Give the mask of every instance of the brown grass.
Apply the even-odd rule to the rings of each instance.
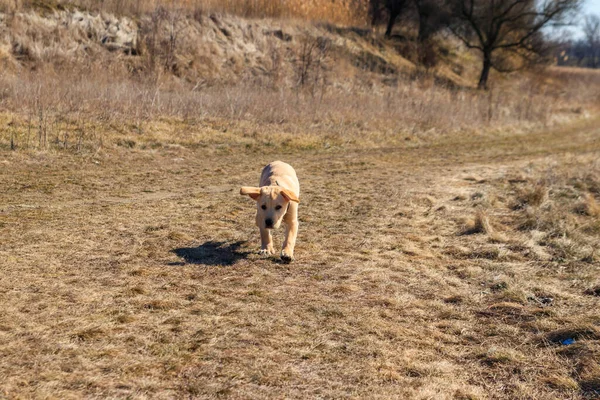
[[[580,259],[589,262],[598,262],[598,256],[596,249],[599,244],[596,238],[600,230],[600,220],[597,213],[596,190],[598,183],[598,166],[596,162],[592,162],[589,166],[589,170],[584,172],[583,168],[577,166],[573,171],[566,168],[551,169],[545,172],[547,184],[543,189],[535,189],[527,198],[529,202],[523,202],[523,196],[519,194],[517,204],[529,204],[520,211],[517,224],[519,228],[526,231],[530,230],[535,231],[538,236],[536,240],[551,248],[555,258],[563,260]],[[523,193],[522,185],[517,182],[517,193]],[[538,184],[537,188],[543,187]]]
[[[600,205],[593,195],[587,192],[583,197],[578,204],[575,205],[574,211],[583,214],[593,217],[600,217]]]
[[[344,25],[366,25],[367,19],[368,5],[367,1],[353,0],[305,0],[301,1],[291,0],[130,0],[54,0],[50,1],[28,0],[0,0],[0,12],[12,12],[30,8],[39,8],[49,10],[75,7],[85,10],[107,12],[122,15],[141,15],[149,13],[160,7],[185,10],[199,15],[206,13],[225,13],[248,18],[293,18],[329,22]]]
[[[86,31],[58,21],[71,21],[74,13],[16,14],[8,34],[7,72],[0,75],[0,275],[0,398],[281,398],[590,399],[600,393],[600,351],[598,305],[600,147],[597,111],[598,75],[568,72],[504,81],[484,95],[434,74],[421,75],[369,37],[304,24],[280,28],[272,22],[255,22],[263,34],[236,18],[162,14],[156,37],[168,37],[181,24],[198,30],[189,43],[142,40],[141,53],[110,49],[87,38],[102,32],[103,18]],[[297,261],[290,265],[259,257],[252,201],[238,195],[239,186],[256,183],[262,165],[277,158],[291,163],[298,172],[302,188]],[[204,71],[196,67],[207,53],[216,62]],[[191,41],[212,35],[219,39],[194,48]],[[320,63],[306,66],[310,47]],[[306,73],[311,84],[299,85],[298,74]],[[461,234],[466,220],[470,235]]]
[[[36,151],[0,152],[0,224],[2,228],[0,298],[4,311],[0,318],[2,394],[7,397],[172,397],[293,398],[319,397],[420,398],[593,398],[599,377],[596,298],[585,291],[597,284],[598,258],[584,259],[582,251],[565,255],[555,247],[566,236],[579,250],[598,243],[598,231],[589,230],[595,218],[572,210],[582,193],[597,194],[598,127],[594,122],[564,129],[490,137],[463,138],[452,143],[371,150],[286,148],[282,143],[237,148],[226,135],[200,145],[172,146],[168,130],[174,122],[156,121],[156,146],[103,146],[92,152]],[[252,222],[253,204],[235,193],[239,185],[255,182],[263,163],[281,157],[296,167],[302,184],[301,226],[296,264],[286,265],[256,256],[258,237]],[[481,227],[502,224],[506,242],[493,241],[487,234],[456,235],[459,225],[479,207],[487,207],[479,217]],[[547,201],[520,209],[511,208],[513,196],[543,180],[548,190]],[[540,207],[538,231],[517,229],[527,207]],[[245,121],[231,119],[227,131],[241,132]],[[558,338],[576,340],[572,346],[555,343]]]
[[[188,145],[204,140],[214,141],[227,136],[229,145],[240,146],[273,142],[273,131],[292,147],[345,147],[410,146],[425,142],[438,142],[479,130],[478,134],[501,135],[518,130],[523,131],[537,125],[550,123],[551,98],[540,97],[537,110],[526,117],[522,116],[519,103],[509,95],[500,99],[494,106],[503,109],[503,114],[493,119],[493,126],[488,125],[487,105],[482,103],[482,94],[467,91],[456,93],[441,87],[422,88],[418,82],[407,83],[400,87],[382,87],[376,92],[348,91],[329,88],[317,98],[307,94],[297,94],[293,89],[269,90],[255,83],[244,83],[231,87],[208,88],[198,91],[185,85],[166,82],[148,83],[116,78],[105,73],[92,71],[89,75],[75,73],[55,77],[36,73],[0,78],[5,91],[1,106],[3,113],[1,119],[11,127],[0,133],[0,147],[25,149],[48,148],[80,150],[82,145],[96,147],[101,145],[150,146],[155,142]],[[181,128],[177,134],[159,138],[164,132],[153,128],[159,119],[176,122]],[[227,130],[230,121],[237,121],[234,130],[243,127],[243,134]]]

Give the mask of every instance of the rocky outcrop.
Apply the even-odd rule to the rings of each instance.
[[[415,67],[399,55],[392,46],[378,39],[368,30],[345,29],[303,22],[294,22],[283,20],[255,20],[215,14],[195,15],[159,9],[138,19],[101,13],[95,14],[78,10],[56,10],[41,14],[32,11],[0,15],[0,62],[8,69],[36,68],[47,65],[57,68],[93,63],[121,67],[126,71],[161,70],[191,82],[232,81],[249,77],[279,79],[282,84],[302,81],[307,73],[315,74],[314,83],[328,71],[337,70],[333,75],[338,81],[355,69],[377,75],[387,75],[410,70]]]

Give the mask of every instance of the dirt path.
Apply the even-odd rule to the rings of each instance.
[[[543,332],[578,323],[597,325],[597,298],[581,296],[584,278],[598,272],[598,266],[587,264],[571,272],[528,257],[514,242],[494,243],[487,235],[458,236],[463,219],[471,216],[481,201],[508,195],[499,182],[526,175],[533,165],[551,165],[568,160],[597,158],[600,151],[600,127],[591,121],[572,128],[495,139],[477,138],[439,146],[287,155],[242,154],[213,156],[182,149],[153,152],[105,153],[83,162],[79,156],[7,154],[0,157],[0,219],[2,272],[0,279],[0,393],[8,397],[104,397],[171,398],[176,397],[291,398],[583,398],[592,392],[571,374],[573,366],[554,348],[541,346],[536,338]],[[251,201],[236,194],[240,185],[254,184],[263,165],[274,157],[284,159],[296,167],[302,184],[301,224],[296,264],[286,265],[253,254],[258,242]],[[550,290],[556,300],[552,310],[540,311],[518,296]],[[499,206],[489,212],[501,222],[508,212]],[[489,307],[502,303],[521,306],[501,311]]]

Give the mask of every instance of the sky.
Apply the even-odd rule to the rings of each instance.
[[[599,14],[600,16],[600,0],[587,0],[584,4],[584,12],[588,13],[592,13]]]
[[[585,14],[595,14],[599,16],[600,16],[600,0],[585,0],[585,1],[582,8],[582,13]],[[575,37],[581,37],[582,33],[581,34],[581,29],[582,28],[578,27],[574,29],[572,29],[572,31]]]
[[[583,2],[581,10],[581,14],[577,16],[575,21],[575,25],[571,26],[567,28],[551,28],[546,32],[553,36],[559,38],[568,39],[566,38],[580,39],[583,37],[582,28],[583,22],[586,15],[591,14],[595,14],[600,16],[600,0],[583,0]],[[569,35],[566,37],[563,35]]]

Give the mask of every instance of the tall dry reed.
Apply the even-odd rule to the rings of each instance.
[[[366,23],[367,17],[368,2],[364,0],[56,0],[50,1],[28,0],[0,0],[0,11],[15,11],[33,7],[54,8],[76,7],[93,11],[99,11],[129,15],[139,15],[151,12],[158,7],[181,9],[198,13],[209,12],[215,12],[231,14],[246,17],[274,17],[297,18],[315,21],[323,21],[345,25],[362,25]]]

